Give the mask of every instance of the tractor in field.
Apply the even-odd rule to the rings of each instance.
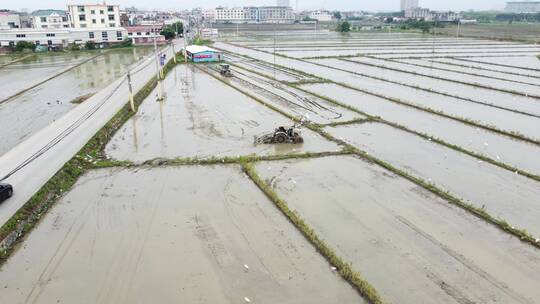
[[[228,64],[220,64],[220,74],[225,77],[232,77],[232,73]]]
[[[275,129],[274,132],[263,135],[255,138],[255,144],[299,144],[304,142],[303,137],[302,137],[299,129],[299,125],[296,124],[292,126],[287,128],[283,126],[281,126]]]

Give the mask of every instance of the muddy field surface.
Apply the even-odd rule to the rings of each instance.
[[[385,60],[364,57],[362,58],[354,59],[353,61],[373,67],[380,67],[384,69],[388,69],[408,72],[430,77],[434,77],[450,81],[465,83],[473,85],[476,84],[493,89],[510,91],[528,95],[540,96],[539,90],[540,88],[540,80],[533,83],[522,83],[511,80],[506,80],[476,76],[459,72],[455,72],[444,70],[433,69],[428,66],[424,67],[418,65],[406,64],[410,62],[399,62],[392,60]],[[512,102],[500,103],[509,107],[518,102],[512,100]],[[489,96],[485,98],[496,98],[496,96],[487,95]],[[453,87],[448,88],[453,90]],[[502,97],[498,99],[503,99]]]
[[[522,68],[529,70],[533,69],[540,72],[540,59],[535,56],[530,56],[526,57],[516,57],[518,58],[510,57],[498,60],[492,58],[488,58],[476,59],[477,61],[482,62],[489,63],[500,64]]]
[[[404,65],[396,70],[382,67],[377,67],[369,65],[357,64],[347,61],[335,59],[314,60],[314,62],[329,67],[336,68],[364,75],[377,77],[377,78],[417,87],[462,98],[471,99],[485,104],[498,106],[507,109],[514,110],[540,117],[540,107],[537,106],[540,102],[540,91],[537,86],[525,85],[515,85],[515,90],[526,86],[529,93],[536,95],[538,98],[529,97],[495,90],[477,87],[472,85],[437,79],[427,76],[414,75],[410,73],[400,71],[401,69],[406,68],[417,73],[421,73],[422,68],[415,67]],[[444,77],[445,71],[438,73],[431,73],[440,77]],[[467,79],[467,75],[463,75],[463,79]],[[392,64],[385,64],[386,67]],[[513,86],[509,84],[509,89]]]
[[[540,196],[540,188],[539,183],[519,175],[429,141],[383,124],[371,123],[366,123],[361,125],[343,126],[326,129],[329,133],[336,137],[341,138],[355,146],[396,167],[452,193],[477,207],[485,210],[495,217],[504,219],[514,226],[525,229],[536,237],[540,237],[540,223],[537,219],[540,215],[538,200]]]
[[[254,145],[254,137],[270,132],[281,125],[289,126],[294,125],[292,121],[205,73],[192,66],[183,65],[178,67],[168,75],[164,83],[167,98],[162,102],[156,102],[156,90],[144,101],[137,114],[120,129],[108,145],[106,151],[112,158],[139,162],[159,158],[194,157],[202,158],[231,156],[235,157],[255,153],[259,155],[268,155],[310,152],[334,151],[338,149],[337,145],[327,141],[319,135],[308,130],[303,130],[304,144],[265,145]]]
[[[277,57],[277,64],[289,67],[322,77],[382,96],[394,98],[428,109],[433,109],[454,116],[468,119],[499,128],[506,131],[519,133],[535,139],[540,139],[538,131],[538,118],[503,110],[486,105],[463,100],[401,85],[358,75],[345,71],[336,70],[330,67],[319,66],[312,63],[288,58]],[[216,43],[222,48],[232,52],[240,53],[265,62],[273,62],[273,55],[262,52],[222,43]],[[538,109],[538,107],[534,107],[535,103],[531,103],[531,108]]]
[[[128,49],[112,50],[36,87],[17,96],[4,103],[0,103],[0,129],[5,131],[0,137],[0,156],[30,136],[64,115],[67,112],[126,73],[130,66],[150,54],[152,48],[134,48]]]
[[[493,69],[481,69],[469,67],[462,65],[456,65],[448,63],[444,63],[427,59],[402,59],[397,62],[428,68],[434,71],[442,70],[445,71],[450,71],[467,74],[479,75],[488,79],[493,79],[506,80],[511,82],[528,84],[533,85],[540,86],[540,77],[528,76],[518,73],[510,73],[501,71],[497,71]]]
[[[515,66],[495,64],[491,64],[486,62],[476,61],[480,58],[465,58],[458,57],[454,58],[447,58],[433,59],[437,62],[441,62],[464,66],[476,69],[485,69],[499,71],[505,73],[513,73],[519,75],[523,75],[538,78],[540,78],[540,71],[522,68]],[[526,57],[498,57],[492,59],[497,62],[497,59],[505,60],[506,59],[512,59],[528,58]]]
[[[288,203],[291,209],[295,210],[326,240],[378,289],[385,303],[534,303],[540,294],[536,287],[537,273],[540,268],[538,261],[540,252],[514,239],[510,239],[499,230],[441,200],[413,184],[374,165],[352,157],[331,157],[309,160],[297,160],[260,163],[256,169]]]
[[[260,74],[273,78],[279,81],[294,82],[304,81],[313,79],[292,71],[279,68],[274,68],[274,66],[270,64],[266,64],[259,61],[255,61],[251,60],[238,56],[237,56],[228,53],[225,57],[227,61],[239,67],[255,71]]]
[[[536,159],[536,155],[540,155],[540,146],[508,137],[437,115],[421,111],[380,98],[333,84],[313,84],[301,86],[304,90],[334,99],[340,102],[352,106],[373,116],[379,116],[386,120],[406,127],[411,130],[444,140],[446,142],[489,157],[494,160],[499,160],[529,172],[540,175],[540,162]]]
[[[261,76],[247,70],[236,67],[231,68],[233,77],[223,79],[233,86],[250,94],[273,106],[274,106],[290,115],[297,117],[303,117],[314,123],[325,124],[343,122],[359,119],[364,119],[367,117],[335,105],[325,100],[309,94],[302,91]],[[218,67],[212,67],[207,70],[219,78]]]
[[[67,194],[18,250],[16,255],[3,266],[0,274],[0,303],[179,303],[245,303],[244,297],[255,303],[364,303],[357,293],[332,270],[330,266],[245,175],[236,167],[185,167],[135,170],[96,170],[81,178],[74,190]],[[212,187],[200,186],[212,179]]]

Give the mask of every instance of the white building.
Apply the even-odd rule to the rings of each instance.
[[[106,43],[117,43],[121,42],[128,37],[127,30],[119,26],[114,28],[106,28],[100,29],[82,28],[36,29],[18,29],[0,30],[0,47],[14,46],[19,41],[28,41],[39,45],[58,46],[65,47],[72,43],[79,44],[83,44],[88,41],[92,41],[97,44]]]
[[[460,19],[461,17],[460,13],[455,12],[451,11],[431,11],[426,8],[417,7],[419,8],[412,9],[405,11],[405,17],[412,19],[422,19],[426,21],[431,21],[452,22]]]
[[[20,16],[16,12],[8,11],[0,11],[0,29],[20,28],[21,27],[21,23]]]
[[[400,5],[401,11],[405,11],[415,9],[419,7],[419,1],[417,0],[401,0]]]
[[[218,7],[215,11],[215,21],[221,23],[294,23],[294,14],[291,7],[283,6],[264,6],[262,7],[240,7],[232,8]]]
[[[121,24],[120,20],[119,5],[108,5],[104,3],[102,4],[80,5],[68,5],[68,9],[69,13],[71,26],[75,28],[100,28],[117,27]]]
[[[540,1],[510,1],[512,2],[508,2],[507,1],[505,10],[506,12],[515,13],[535,13],[540,12]]]
[[[241,23],[246,22],[247,18],[245,13],[244,8],[240,7],[229,8],[225,7],[217,7],[215,11],[215,19],[217,22],[221,22],[228,23],[226,22],[235,23]]]
[[[318,11],[314,11],[310,12],[309,17],[310,19],[314,19],[320,22],[328,21],[332,21],[333,17],[333,13],[332,15],[329,11],[316,10]]]
[[[202,16],[205,21],[214,22],[216,19],[216,9],[206,9],[202,11]]]
[[[288,6],[267,6],[265,7],[258,7],[258,22],[265,23],[290,23],[294,22],[295,17],[292,8]]]
[[[58,10],[38,10],[33,12],[32,13],[32,22],[34,28],[66,28],[70,27],[69,19],[66,11]]]

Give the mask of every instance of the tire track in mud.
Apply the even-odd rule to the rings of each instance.
[[[520,303],[527,304],[534,304],[521,296],[516,292],[508,288],[504,283],[500,282],[483,270],[467,259],[462,255],[440,242],[429,234],[412,223],[402,216],[396,215],[395,218],[402,223],[414,231],[419,235],[442,250],[462,265],[476,274],[480,277],[488,282],[496,288],[502,291]],[[469,299],[461,293],[456,288],[442,280],[439,276],[432,272],[435,281],[446,293],[454,298],[458,303],[462,304],[477,303]]]

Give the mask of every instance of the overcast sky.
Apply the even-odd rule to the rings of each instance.
[[[140,8],[153,9],[179,9],[199,7],[206,8],[211,8],[219,5],[228,6],[245,6],[274,5],[276,1],[270,0],[164,0],[117,0],[107,2],[113,4],[118,4],[122,7],[129,6],[135,6]],[[393,11],[399,10],[399,4],[400,0],[298,0],[299,9],[318,9],[323,8],[327,9],[346,10]],[[470,9],[481,10],[500,9],[504,8],[505,0],[420,0],[420,6],[438,10],[466,10]],[[24,8],[31,10],[45,8],[66,9],[67,4],[66,0],[0,0],[0,9],[3,8],[18,10]],[[80,0],[76,1],[69,1],[75,3],[94,3],[102,1],[91,1]],[[296,0],[290,0],[291,6],[296,7]]]

